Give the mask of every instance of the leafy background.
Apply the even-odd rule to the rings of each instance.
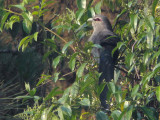
[[[128,120],[132,119],[143,120],[147,119],[152,120],[159,120],[160,87],[159,85],[160,79],[160,51],[159,47],[160,43],[159,39],[160,33],[160,4],[158,0],[148,1],[150,0],[133,0],[129,1],[121,0],[88,0],[90,1],[82,0],[59,0],[19,0],[15,1],[7,0],[0,0],[0,20],[1,18],[0,27],[0,76],[0,119],[16,119],[37,120],[41,119],[46,120],[75,120],[79,119],[86,120],[90,119],[105,120]],[[91,48],[100,46],[87,42],[88,37],[92,34],[91,24],[86,20],[96,14],[102,14],[107,15],[111,22],[115,33],[122,39],[113,51],[114,52],[117,48],[120,52],[115,71],[115,79],[108,83],[105,82],[98,86],[98,79],[100,74],[97,71],[97,64],[91,56]],[[108,85],[110,94],[107,97],[107,101],[110,106],[111,113],[107,113],[101,110],[99,96],[101,92],[106,84]]]

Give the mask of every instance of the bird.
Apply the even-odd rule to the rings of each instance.
[[[107,17],[103,15],[96,15],[92,18],[91,18],[87,20],[92,22],[93,32],[88,41],[93,42],[93,44],[98,44],[102,46],[101,48],[99,47],[93,47],[91,53],[95,59],[98,63],[99,74],[100,72],[101,74],[99,78],[99,85],[105,80],[106,82],[110,82],[113,78],[114,80],[114,68],[118,55],[118,50],[115,51],[113,55],[112,54],[113,49],[116,47],[118,42],[120,41],[118,37],[113,31],[111,24]],[[108,88],[106,84],[103,90],[100,95],[100,99],[101,105],[104,109],[108,110],[109,108],[109,104],[106,103],[107,93],[108,95]]]

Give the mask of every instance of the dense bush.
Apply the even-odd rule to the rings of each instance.
[[[90,119],[105,120],[110,119],[119,120],[123,119],[127,120],[132,119],[142,119],[157,120],[159,116],[160,86],[159,87],[160,77],[160,55],[159,42],[160,30],[159,1],[157,0],[152,1],[144,0],[125,2],[127,1],[108,1],[106,0],[98,2],[93,8],[93,0],[86,2],[86,0],[77,0],[77,11],[73,11],[70,9],[66,9],[65,14],[58,15],[57,20],[53,19],[52,23],[45,24],[42,19],[46,11],[48,11],[45,7],[53,1],[46,2],[45,0],[42,0],[39,5],[34,6],[32,12],[27,9],[26,5],[34,0],[24,0],[20,5],[11,5],[9,9],[3,8],[3,13],[1,21],[1,31],[5,29],[10,30],[14,30],[13,26],[17,23],[22,24],[22,29],[25,34],[23,39],[19,42],[18,51],[25,51],[30,48],[34,49],[43,55],[43,62],[48,62],[49,66],[48,71],[41,75],[41,77],[35,86],[31,89],[29,84],[25,84],[28,94],[24,96],[17,96],[16,99],[34,99],[34,105],[26,108],[23,112],[15,116],[23,119],[27,119],[60,120],[58,119],[64,120]],[[115,18],[114,31],[121,39],[117,46],[113,51],[114,52],[117,48],[120,52],[117,64],[115,67],[115,79],[108,83],[104,83],[98,86],[98,79],[100,74],[97,71],[97,64],[91,56],[91,48],[101,46],[87,42],[87,38],[90,34],[91,26],[86,20],[96,14],[101,14],[101,5],[110,6],[112,11],[118,11],[117,17]],[[36,90],[38,86],[45,84],[47,80],[51,80],[56,83],[57,81],[64,80],[68,80],[64,77],[71,74],[76,74],[74,80],[75,82],[63,92],[57,86],[45,97],[36,96]],[[111,107],[111,113],[106,113],[102,111],[100,107],[99,96],[105,85],[107,84],[109,88],[109,96],[106,96]],[[70,72],[62,75],[62,69],[66,68],[70,68]],[[70,37],[66,39],[60,36],[66,34]],[[21,9],[21,12],[15,12],[13,8]],[[62,95],[62,96],[58,99],[57,95]],[[36,45],[40,45],[41,49]],[[49,24],[50,30],[48,27]]]

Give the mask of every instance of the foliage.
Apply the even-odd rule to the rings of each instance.
[[[13,24],[22,22],[23,30],[27,35],[19,42],[19,50],[25,51],[28,47],[32,47],[33,43],[37,45],[41,31],[37,31],[33,30],[33,22],[42,27],[42,31],[48,30],[52,35],[50,38],[45,36],[42,42],[48,49],[44,52],[44,61],[51,60],[52,62],[52,67],[55,72],[50,75],[44,75],[43,74],[36,87],[44,84],[49,78],[54,82],[65,80],[66,74],[62,75],[62,67],[70,68],[70,72],[67,74],[76,74],[75,82],[63,92],[63,94],[59,99],[55,96],[62,94],[62,92],[56,86],[45,98],[36,96],[36,88],[30,89],[29,84],[25,85],[28,95],[16,97],[18,99],[23,98],[24,100],[29,99],[34,99],[35,103],[32,108],[28,106],[24,112],[17,115],[19,117],[23,119],[40,119],[49,120],[47,119],[62,120],[91,119],[94,117],[98,120],[109,119],[119,120],[124,119],[142,119],[157,120],[159,116],[158,115],[160,96],[160,88],[159,83],[160,75],[160,57],[159,40],[160,33],[159,1],[155,0],[151,3],[146,0],[144,3],[137,1],[121,2],[115,1],[100,1],[92,8],[93,0],[90,0],[88,4],[85,0],[77,0],[77,4],[78,10],[75,12],[69,9],[66,10],[66,14],[60,15],[57,19],[53,21],[51,30],[47,28],[45,24],[40,19],[47,10],[44,8],[50,3],[43,0],[39,6],[33,6],[34,10],[32,13],[24,6],[30,2],[27,0],[23,0],[22,4],[9,6],[11,7],[15,7],[21,10],[21,13],[17,13],[10,10],[5,9],[1,21],[1,31],[4,29],[13,29]],[[91,49],[94,47],[101,47],[88,42],[83,43],[84,38],[90,34],[90,25],[87,21],[88,18],[101,13],[101,7],[103,2],[107,5],[112,5],[116,2],[118,7],[112,7],[112,11],[119,9],[121,10],[115,19],[114,31],[120,36],[121,40],[115,49],[119,49],[120,53],[115,72],[115,79],[108,83],[102,83],[98,87],[98,79],[100,75],[97,71],[97,64],[91,56]],[[111,107],[111,114],[107,114],[100,109],[99,96],[105,85],[107,84],[109,89],[109,96],[107,96],[107,100]],[[71,34],[70,38],[67,40],[59,36],[67,32]],[[56,57],[51,55],[52,52],[56,53]],[[81,112],[84,108],[88,112]],[[62,46],[57,46],[59,42]],[[126,19],[123,19],[124,15]]]

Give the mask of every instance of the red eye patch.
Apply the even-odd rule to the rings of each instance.
[[[94,18],[96,19],[92,19],[95,21],[103,21],[99,18]]]

